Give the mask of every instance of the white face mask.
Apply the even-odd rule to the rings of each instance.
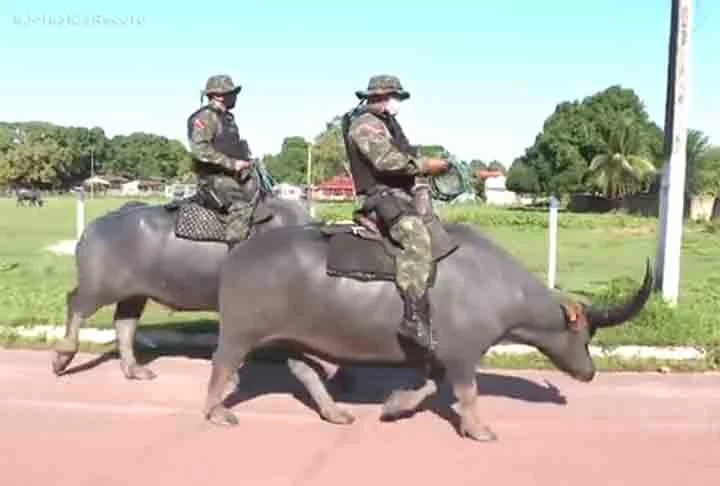
[[[400,103],[401,103],[399,99],[392,97],[386,102],[386,109],[388,113],[394,116],[398,114],[400,107]]]

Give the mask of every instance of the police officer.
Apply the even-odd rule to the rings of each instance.
[[[374,211],[380,224],[401,248],[396,260],[396,283],[404,303],[403,319],[399,326],[399,334],[408,338],[430,351],[435,351],[437,341],[430,322],[430,304],[427,286],[432,264],[431,237],[422,214],[429,212],[425,176],[448,170],[447,161],[419,156],[416,148],[410,144],[395,117],[399,110],[400,103],[410,97],[396,76],[379,75],[371,77],[366,91],[357,91],[356,95],[362,104],[344,116],[343,133],[351,171],[357,193],[363,200],[362,212],[368,213]],[[424,197],[417,197],[425,204],[416,204],[415,194],[420,188]]]
[[[198,194],[208,207],[222,214],[227,214],[226,240],[230,246],[246,238],[249,232],[258,187],[252,169],[251,156],[247,142],[240,138],[238,128],[231,110],[235,107],[237,95],[242,86],[235,85],[229,75],[220,74],[209,77],[202,95],[208,97],[209,102],[191,114],[187,121],[188,136],[194,171],[198,180]]]

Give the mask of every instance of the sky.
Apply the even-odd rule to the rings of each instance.
[[[410,94],[398,117],[413,144],[441,144],[461,160],[497,160],[508,165],[529,147],[558,102],[585,98],[614,84],[636,90],[654,121],[663,127],[670,0],[565,0],[443,1],[421,6],[421,0],[308,1],[201,2],[125,0],[105,9],[97,2],[70,0],[59,2],[28,0],[5,3],[0,11],[0,121],[42,120],[64,125],[102,127],[108,137],[145,130],[186,143],[186,118],[201,105],[200,94],[209,75],[226,72],[243,88],[234,111],[242,135],[246,137],[255,156],[279,152],[284,137],[296,135],[311,139],[323,130],[326,122],[356,105],[355,91],[366,87],[370,76],[381,73],[396,74]],[[704,131],[714,143],[720,144],[720,7],[715,0],[694,0],[693,36],[691,41],[689,126]]]

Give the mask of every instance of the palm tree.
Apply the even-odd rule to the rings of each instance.
[[[619,122],[601,131],[601,151],[593,157],[586,172],[586,176],[588,180],[599,187],[605,197],[615,199],[641,190],[651,182],[651,177],[655,174],[656,169],[652,162],[640,154],[643,153],[643,140],[635,129],[632,122],[628,117]]]
[[[701,130],[690,129],[687,131],[686,154],[686,179],[685,181],[686,191],[692,194],[697,194],[700,184],[698,170],[699,163],[710,147],[709,139]]]

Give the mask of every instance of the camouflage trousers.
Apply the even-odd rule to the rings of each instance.
[[[431,237],[428,229],[420,217],[412,215],[404,215],[397,220],[389,230],[390,236],[403,247],[396,257],[396,283],[400,290],[415,298],[419,299],[426,291],[432,263]]]
[[[211,197],[219,201],[219,205],[214,208],[220,212],[226,222],[226,230],[225,239],[229,242],[244,240],[248,237],[250,231],[254,209],[253,197],[256,186],[252,178],[242,182],[233,177],[222,175],[208,175],[200,178],[200,186],[199,191],[207,194],[212,193]]]

